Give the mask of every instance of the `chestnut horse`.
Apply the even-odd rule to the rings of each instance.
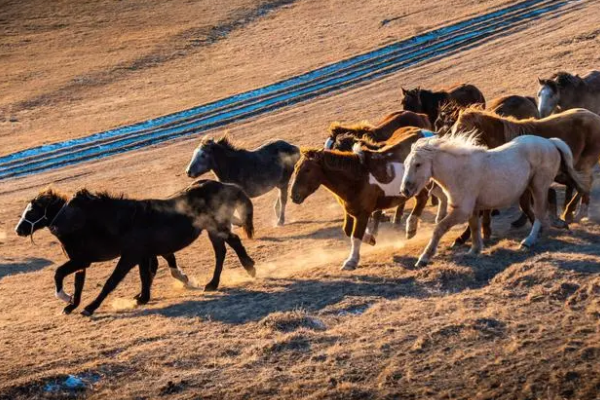
[[[464,107],[476,104],[481,104],[485,109],[485,99],[481,91],[473,85],[467,84],[462,84],[447,91],[432,91],[419,88],[407,90],[402,88],[403,97],[402,104],[403,109],[417,113],[426,113],[432,126],[437,119],[440,107],[445,103],[451,100]]]
[[[514,95],[508,95],[496,98],[488,102],[486,109],[501,116],[508,117],[512,117],[517,119],[540,118],[535,99],[533,97]],[[461,105],[452,100],[443,104],[434,125],[436,131],[440,134],[444,134],[450,131],[458,118],[461,111],[467,107]]]
[[[592,169],[598,162],[600,155],[600,116],[590,111],[583,109],[573,109],[538,120],[531,119],[525,120],[517,120],[513,118],[504,118],[491,112],[474,109],[468,109],[463,111],[453,128],[453,132],[478,131],[483,142],[493,147],[497,147],[512,140],[520,135],[534,135],[549,138],[559,138],[568,144],[572,152],[576,169],[591,183],[593,179]],[[578,192],[576,196],[567,204],[563,214],[563,219],[568,222],[579,219],[586,215],[589,202],[589,194]],[[575,186],[573,182],[563,175],[558,176],[556,181],[566,185]],[[582,205],[574,218],[573,214],[580,199],[582,200]]]
[[[369,218],[374,211],[391,208],[404,203],[407,199],[399,195],[399,187],[402,174],[396,174],[394,180],[398,189],[393,193],[387,192],[379,186],[371,183],[371,177],[366,167],[362,164],[358,155],[351,153],[318,149],[308,149],[302,151],[300,160],[296,165],[291,191],[291,199],[296,204],[300,204],[322,185],[329,190],[344,209],[344,220],[343,229],[346,236],[351,237],[351,252],[347,260],[343,263],[342,270],[353,270],[358,266],[360,255],[360,246],[363,241],[371,245],[375,245],[375,239],[371,232],[367,232],[367,226]]]
[[[431,130],[432,126],[428,119],[427,115],[406,111],[398,111],[388,115],[375,126],[366,121],[361,122],[353,125],[345,126],[338,122],[333,122],[329,128],[329,135],[325,143],[324,148],[329,150],[333,149],[338,135],[346,134],[350,134],[357,138],[364,138],[376,142],[380,142],[385,141],[391,138],[395,131],[402,127],[413,126]]]
[[[550,116],[557,109],[562,111],[574,108],[585,108],[600,115],[600,71],[592,71],[583,77],[562,71],[555,74],[549,79],[542,79],[538,78],[540,88],[538,92],[539,112],[542,117]]]
[[[383,190],[393,178],[393,171],[388,175],[388,166],[380,162],[380,158],[388,158],[389,162],[395,162],[401,164],[409,153],[411,145],[419,139],[434,134],[430,131],[414,127],[404,127],[395,131],[389,139],[385,141],[375,142],[367,137],[358,138],[350,134],[343,134],[338,136],[334,145],[334,150],[347,151],[352,151],[361,156],[361,160],[371,174],[371,183],[379,185]],[[406,235],[408,239],[416,235],[419,219],[425,207],[429,192],[429,188],[415,198],[415,206],[406,222]],[[397,207],[393,220],[393,224],[400,224],[406,203],[402,203]],[[374,223],[373,234],[376,234],[382,215],[382,210],[377,210],[372,217]]]

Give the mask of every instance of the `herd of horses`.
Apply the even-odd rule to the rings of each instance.
[[[232,230],[232,225],[241,226],[249,239],[254,235],[252,199],[277,187],[279,194],[275,206],[278,225],[284,225],[289,183],[292,202],[300,204],[322,185],[329,190],[344,209],[343,231],[351,240],[351,251],[341,268],[350,271],[359,265],[361,243],[375,245],[384,210],[395,208],[393,224],[400,224],[406,202],[413,197],[416,203],[406,221],[406,234],[409,239],[416,234],[421,215],[429,199],[438,207],[432,237],[417,262],[418,268],[427,265],[443,235],[455,225],[468,222],[468,226],[454,241],[455,246],[471,240],[470,254],[478,254],[491,235],[491,217],[500,209],[519,203],[523,214],[512,225],[522,226],[531,221],[531,233],[520,243],[527,249],[535,244],[542,230],[550,226],[563,228],[587,215],[594,168],[600,157],[600,71],[595,71],[583,77],[561,71],[548,79],[539,79],[537,98],[514,95],[504,96],[487,102],[479,88],[465,83],[447,91],[432,91],[419,88],[403,90],[402,110],[385,116],[376,126],[366,122],[348,125],[332,122],[324,147],[303,149],[282,140],[272,141],[253,150],[236,147],[226,135],[220,138],[203,137],[185,172],[191,179],[212,171],[218,180],[199,180],[169,198],[136,200],[101,192],[94,193],[84,189],[68,196],[50,188],[40,192],[29,202],[16,226],[17,235],[27,237],[46,227],[58,238],[69,260],[55,272],[56,297],[68,303],[63,312],[67,314],[79,306],[87,268],[93,263],[119,258],[118,263],[96,299],[84,308],[82,314],[91,315],[131,269],[138,265],[142,291],[134,297],[139,304],[147,303],[160,256],[166,260],[174,278],[188,286],[189,278],[178,268],[175,253],[188,246],[206,229],[215,253],[215,274],[204,290],[218,290],[227,245],[233,249],[248,274],[256,276],[255,263],[236,234]],[[566,185],[564,211],[559,218],[554,182]],[[73,296],[64,292],[63,283],[65,276],[75,273]]]

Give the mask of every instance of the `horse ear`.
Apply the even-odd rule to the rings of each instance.
[[[541,86],[545,85],[546,81],[546,80],[539,77],[537,77],[538,82],[540,86]]]
[[[401,87],[402,94],[405,95],[406,95],[408,91],[403,87]]]

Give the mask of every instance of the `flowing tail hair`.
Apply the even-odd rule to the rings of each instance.
[[[558,138],[552,138],[548,139],[555,145],[561,155],[561,168],[573,182],[578,192],[582,194],[589,194],[591,187],[591,182],[589,177],[587,177],[575,170],[573,163],[573,156],[570,147],[562,140]]]
[[[236,201],[236,210],[238,211],[241,221],[243,229],[248,238],[252,239],[254,234],[253,217],[253,205],[250,198],[246,194],[243,190],[239,189]]]

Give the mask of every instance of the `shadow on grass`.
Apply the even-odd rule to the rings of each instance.
[[[53,264],[53,262],[44,258],[28,257],[21,261],[17,262],[7,262],[6,263],[4,259],[0,264],[0,280],[5,277],[8,276],[21,273],[35,272]]]
[[[226,289],[216,295],[207,295],[197,300],[191,300],[157,309],[136,310],[121,316],[125,318],[146,315],[160,315],[168,317],[195,317],[232,324],[241,324],[260,320],[272,313],[290,311],[301,308],[311,312],[318,312],[341,302],[348,297],[375,297],[389,299],[395,299],[401,297],[424,297],[428,296],[427,292],[416,283],[413,278],[393,279],[385,279],[375,276],[355,276],[331,281],[314,280],[266,279],[264,283],[267,290],[263,291],[241,288]]]

